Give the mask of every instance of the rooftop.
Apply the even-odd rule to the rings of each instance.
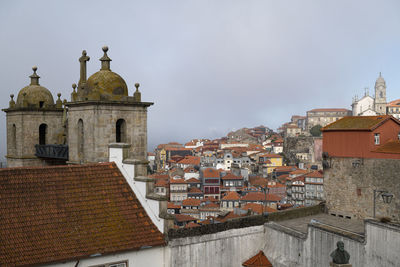
[[[389,115],[382,115],[380,116],[353,116],[345,117],[322,128],[321,131],[344,131],[348,130],[359,131],[369,131],[373,130],[388,120],[392,120],[399,124],[400,124],[398,120],[393,117]]]
[[[116,165],[112,163],[39,167],[24,167],[0,169],[0,208],[1,212],[0,229],[1,242],[0,247],[0,266],[35,265],[68,261],[66,260],[85,258],[98,253],[104,254],[130,250],[138,250],[144,246],[157,246],[165,244],[164,237],[151,220]]]

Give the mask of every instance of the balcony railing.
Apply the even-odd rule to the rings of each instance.
[[[36,151],[35,156],[42,158],[57,159],[68,160],[68,155],[69,157],[68,150],[68,146],[66,145],[58,145],[54,144],[48,145],[40,145],[36,144],[35,147]]]

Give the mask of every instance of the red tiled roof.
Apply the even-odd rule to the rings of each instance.
[[[188,183],[200,183],[199,179],[197,179],[193,177],[185,181]]]
[[[242,265],[246,267],[272,267],[272,265],[268,259],[264,254],[263,251],[260,251],[260,252],[243,263]]]
[[[189,198],[182,201],[182,206],[199,206],[201,202],[201,200],[197,199]]]
[[[236,176],[231,173],[228,173],[220,179],[225,180],[243,180],[243,177],[239,176]]]
[[[187,183],[184,179],[180,178],[176,179],[170,179],[170,184],[185,184]]]
[[[383,115],[379,116],[353,116],[345,117],[322,128],[321,131],[348,131],[346,130],[355,131],[371,131],[375,129],[382,124],[391,119],[395,122],[400,125],[400,121],[389,115]]]
[[[323,178],[324,176],[322,171],[313,171],[313,172],[306,174],[305,177],[319,178]]]
[[[260,154],[259,157],[274,158],[284,158],[280,155],[278,154],[274,154],[267,153],[263,154]]]
[[[201,200],[203,202],[218,202],[218,201],[215,197],[211,196],[212,197],[207,197]]]
[[[297,169],[295,170],[290,172],[289,174],[293,175],[294,174],[307,174],[309,171],[301,169]]]
[[[271,213],[271,212],[275,212],[278,211],[274,209],[267,206],[262,205],[262,204],[253,203],[249,203],[245,205],[240,208],[244,210],[249,210],[249,209],[258,214],[263,214],[263,211]]]
[[[159,179],[155,184],[154,186],[157,187],[168,187],[168,180],[164,179]]]
[[[240,195],[236,192],[234,191],[230,191],[226,196],[221,199],[224,200],[240,200]]]
[[[378,149],[373,150],[373,152],[381,153],[385,153],[398,154],[400,153],[400,141],[398,140],[389,140],[389,141],[382,145],[377,148]]]
[[[182,207],[178,205],[173,204],[175,203],[169,202],[167,204],[167,209],[179,209]]]
[[[174,216],[176,221],[179,222],[197,221],[197,219],[191,216],[182,214],[176,214],[172,215]]]
[[[265,198],[267,202],[268,201],[273,201],[277,202],[281,200],[281,197],[278,196],[274,194],[271,194],[267,193],[266,195],[262,192],[250,192],[241,198],[242,201],[264,201]]]
[[[193,165],[199,165],[200,163],[200,157],[194,156],[186,155],[183,159],[177,162],[178,164]]]
[[[210,168],[208,168],[203,171],[203,174],[206,179],[207,178],[219,178],[220,176],[219,170],[218,172],[217,170]]]
[[[148,216],[118,168],[114,163],[97,163],[97,164],[10,168],[0,169],[0,208],[1,212],[0,229],[0,266],[41,265],[48,263],[63,262],[73,259],[85,258],[98,253],[107,254],[130,250],[137,250],[144,246],[157,246],[165,244],[163,236]]]
[[[387,104],[387,106],[394,107],[399,107],[400,105],[400,99],[399,99],[392,101]]]
[[[200,209],[204,210],[205,209],[219,209],[220,207],[218,204],[214,203],[211,203],[207,204],[201,207]]]

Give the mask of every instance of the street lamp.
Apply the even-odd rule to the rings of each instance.
[[[385,190],[378,190],[374,189],[373,191],[374,195],[373,212],[373,216],[375,219],[376,215],[376,199],[380,196],[382,196],[382,199],[385,204],[390,204],[393,198],[393,194],[392,194]]]
[[[268,185],[267,183],[266,187],[263,187],[259,185],[259,186],[256,187],[260,188],[263,192],[264,190],[264,195],[263,210],[263,216],[265,213],[266,200],[267,190],[269,194],[269,190]]]

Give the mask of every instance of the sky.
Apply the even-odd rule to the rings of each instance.
[[[29,84],[32,66],[37,65],[41,85],[52,91],[54,99],[59,92],[69,101],[72,90],[71,84],[79,81],[79,58],[84,48],[91,58],[88,64],[88,77],[100,69],[99,59],[102,55],[102,46],[108,45],[112,70],[124,78],[132,96],[135,82],[141,83],[142,100],[156,103],[148,111],[148,135],[149,151],[158,144],[171,141],[186,142],[194,138],[218,138],[235,129],[263,125],[275,129],[295,115],[305,115],[307,110],[315,108],[351,108],[353,95],[363,96],[365,86],[373,93],[374,83],[380,72],[386,81],[388,101],[400,98],[400,0],[367,0],[303,1],[209,0],[83,1],[38,1],[0,1],[0,50],[2,62],[0,66],[0,107],[7,108],[10,94],[17,95],[20,89]],[[0,112],[0,157],[3,161],[6,151],[5,112]]]

